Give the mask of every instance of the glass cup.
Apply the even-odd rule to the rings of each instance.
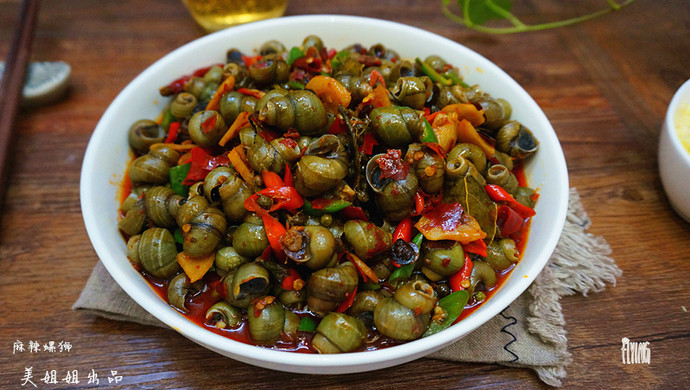
[[[231,26],[269,18],[278,17],[283,15],[287,6],[287,0],[182,0],[197,23],[208,32],[216,31]]]

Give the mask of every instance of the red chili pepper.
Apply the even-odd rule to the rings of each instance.
[[[438,143],[432,142],[424,142],[423,144],[427,146],[437,153],[438,154],[445,159],[446,155],[445,151],[443,149]]]
[[[191,77],[199,77],[204,76],[213,65],[206,67],[197,69],[190,75],[186,75],[182,77],[175,80],[164,87],[160,88],[160,92],[162,96],[170,96],[174,95],[183,91],[185,85]],[[222,66],[225,64],[216,64]]]
[[[289,128],[288,131],[283,134],[283,137],[286,138],[298,139],[300,136],[299,132],[295,129],[293,128]]]
[[[465,253],[465,261],[463,266],[460,271],[453,275],[448,278],[450,287],[452,291],[459,291],[466,289],[462,286],[462,282],[469,279],[471,275],[473,266],[472,262],[467,253]]]
[[[340,118],[341,117],[336,117],[329,129],[329,134],[333,134],[346,133],[347,131],[346,127]]]
[[[288,268],[289,275],[282,280],[281,287],[285,290],[295,290],[295,282],[301,279],[301,277],[299,273],[292,268]]]
[[[221,67],[225,66],[224,65],[223,63],[219,63],[210,66],[199,68],[194,71],[192,75],[195,77],[201,77],[205,75],[213,66],[217,65]]]
[[[226,155],[222,155],[213,156],[209,156],[204,167],[206,171],[210,171],[219,166],[227,166],[230,164],[229,160]]]
[[[171,96],[181,92],[184,90],[184,86],[191,77],[191,75],[187,75],[175,80],[166,86],[160,88],[160,92],[162,96]]]
[[[258,197],[259,196],[253,196],[257,194],[254,194],[246,199],[244,203],[244,206],[246,210],[257,213],[260,216],[265,213],[269,213],[259,205],[257,201]]]
[[[283,225],[276,219],[266,212],[265,214],[261,215],[263,221],[264,227],[270,246],[273,250],[274,253],[281,261],[286,262],[287,258],[285,253],[282,248],[280,243],[280,239],[287,231],[284,225]]]
[[[194,147],[190,151],[191,158],[190,162],[191,164],[190,169],[182,184],[187,185],[191,185],[204,179],[211,170],[218,166],[227,166],[229,162],[228,158],[224,155],[213,156],[210,149],[198,147]]]
[[[493,184],[489,184],[484,187],[486,192],[490,199],[496,202],[506,202],[507,205],[525,219],[535,215],[535,211],[531,208],[521,204],[516,200],[502,187],[498,185]]]
[[[262,175],[263,181],[266,188],[275,187],[281,187],[285,186],[283,179],[279,175],[274,172],[267,170],[263,170]]]
[[[240,88],[236,91],[239,93],[247,96],[251,96],[257,98],[257,99],[261,99],[265,93],[262,91],[256,89]]]
[[[360,146],[359,151],[365,154],[370,155],[373,153],[373,147],[379,144],[375,137],[372,133],[367,132],[363,137],[362,145]]]
[[[270,187],[262,190],[251,196],[258,198],[259,195],[267,196],[273,199],[274,203],[272,207],[266,211],[271,212],[281,209],[290,210],[295,210],[299,208],[304,204],[304,200],[294,187],[283,186],[281,187]]]
[[[418,190],[415,195],[415,210],[414,215],[421,215],[424,210],[425,206],[425,202],[423,194],[420,189]]]
[[[410,217],[407,217],[401,221],[400,221],[393,234],[392,239],[395,243],[399,238],[406,242],[410,242],[412,238],[412,221]]]
[[[361,207],[355,206],[349,206],[342,209],[339,213],[341,217],[345,220],[361,220],[366,222],[370,222],[367,216]]]
[[[372,70],[370,74],[370,86],[373,87],[375,86],[377,81],[381,83],[385,88],[385,84],[386,86],[385,80],[381,74],[376,70]]]
[[[357,286],[355,286],[355,288],[353,292],[346,296],[346,299],[338,306],[336,310],[337,312],[342,313],[349,309],[352,305],[354,301],[357,291]]]
[[[474,253],[484,257],[488,256],[487,255],[487,244],[483,239],[479,239],[462,245],[464,252]]]
[[[497,223],[501,228],[500,232],[502,237],[507,237],[518,231],[523,224],[524,220],[519,214],[507,205],[502,205],[498,208],[497,217]]]
[[[428,113],[425,117],[429,123],[433,122],[433,121],[435,118],[441,111],[436,111],[436,112],[429,114]]]
[[[257,62],[261,60],[262,56],[261,55],[253,56],[244,56],[244,55],[241,57],[247,67],[248,67]]]
[[[201,128],[205,135],[206,134],[212,130],[216,125],[217,120],[217,116],[216,115],[212,115],[201,123]]]
[[[176,139],[179,131],[180,126],[180,122],[171,122],[169,126],[168,134],[166,138],[165,143],[171,143],[175,142]]]
[[[270,245],[262,252],[261,256],[259,257],[265,261],[269,261],[271,257],[271,254],[273,251]]]
[[[294,187],[294,181],[289,164],[287,162],[285,165],[285,172],[283,180],[285,185],[290,187]]]
[[[284,138],[277,141],[288,148],[296,148],[298,144],[297,143],[293,138]]]

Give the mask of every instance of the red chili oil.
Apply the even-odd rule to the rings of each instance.
[[[401,151],[396,149],[389,149],[386,154],[378,158],[376,161],[381,171],[381,179],[391,178],[397,181],[405,179],[410,169],[410,164],[401,160]]]

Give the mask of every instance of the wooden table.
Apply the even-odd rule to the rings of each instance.
[[[328,13],[378,17],[420,27],[457,41],[481,53],[507,71],[535,98],[552,122],[564,148],[572,187],[576,187],[593,222],[590,232],[602,236],[610,243],[615,259],[624,272],[616,287],[591,296],[572,296],[562,300],[573,362],[568,369],[567,387],[598,388],[678,388],[690,386],[690,317],[686,310],[690,307],[690,225],[679,218],[668,205],[657,171],[657,138],[671,95],[690,75],[690,4],[685,0],[658,2],[639,0],[623,11],[575,27],[505,36],[487,35],[456,25],[441,14],[439,2],[290,0],[287,15]],[[35,37],[33,60],[65,60],[73,67],[72,93],[60,103],[19,114],[11,174],[0,227],[0,388],[19,388],[27,367],[33,367],[34,380],[40,388],[64,388],[66,372],[78,371],[81,384],[71,387],[85,387],[92,368],[99,376],[101,386],[115,386],[114,378],[121,376],[118,386],[158,388],[233,387],[272,388],[283,387],[386,387],[421,386],[437,388],[546,388],[531,370],[484,364],[460,364],[422,359],[388,370],[342,376],[308,376],[269,371],[227,359],[194,344],[172,331],[90,317],[70,310],[97,260],[83,225],[79,202],[79,175],[84,150],[97,121],[117,93],[142,70],[169,51],[202,35],[179,1],[126,1],[44,0]],[[605,1],[515,1],[515,9],[529,22],[555,20],[605,6]],[[650,342],[651,365],[622,365],[621,337]],[[0,5],[0,59],[6,55],[16,21],[18,1],[1,0]],[[72,347],[60,353],[13,353],[16,340],[28,348],[31,341]],[[39,381],[48,370],[56,370],[58,385],[46,385]]]

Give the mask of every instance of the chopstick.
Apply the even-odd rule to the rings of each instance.
[[[39,0],[23,0],[21,7],[19,20],[5,64],[5,68],[0,87],[0,213],[2,209],[8,179],[12,140],[18,110],[25,79],[28,60],[30,56],[33,38],[39,7]]]

